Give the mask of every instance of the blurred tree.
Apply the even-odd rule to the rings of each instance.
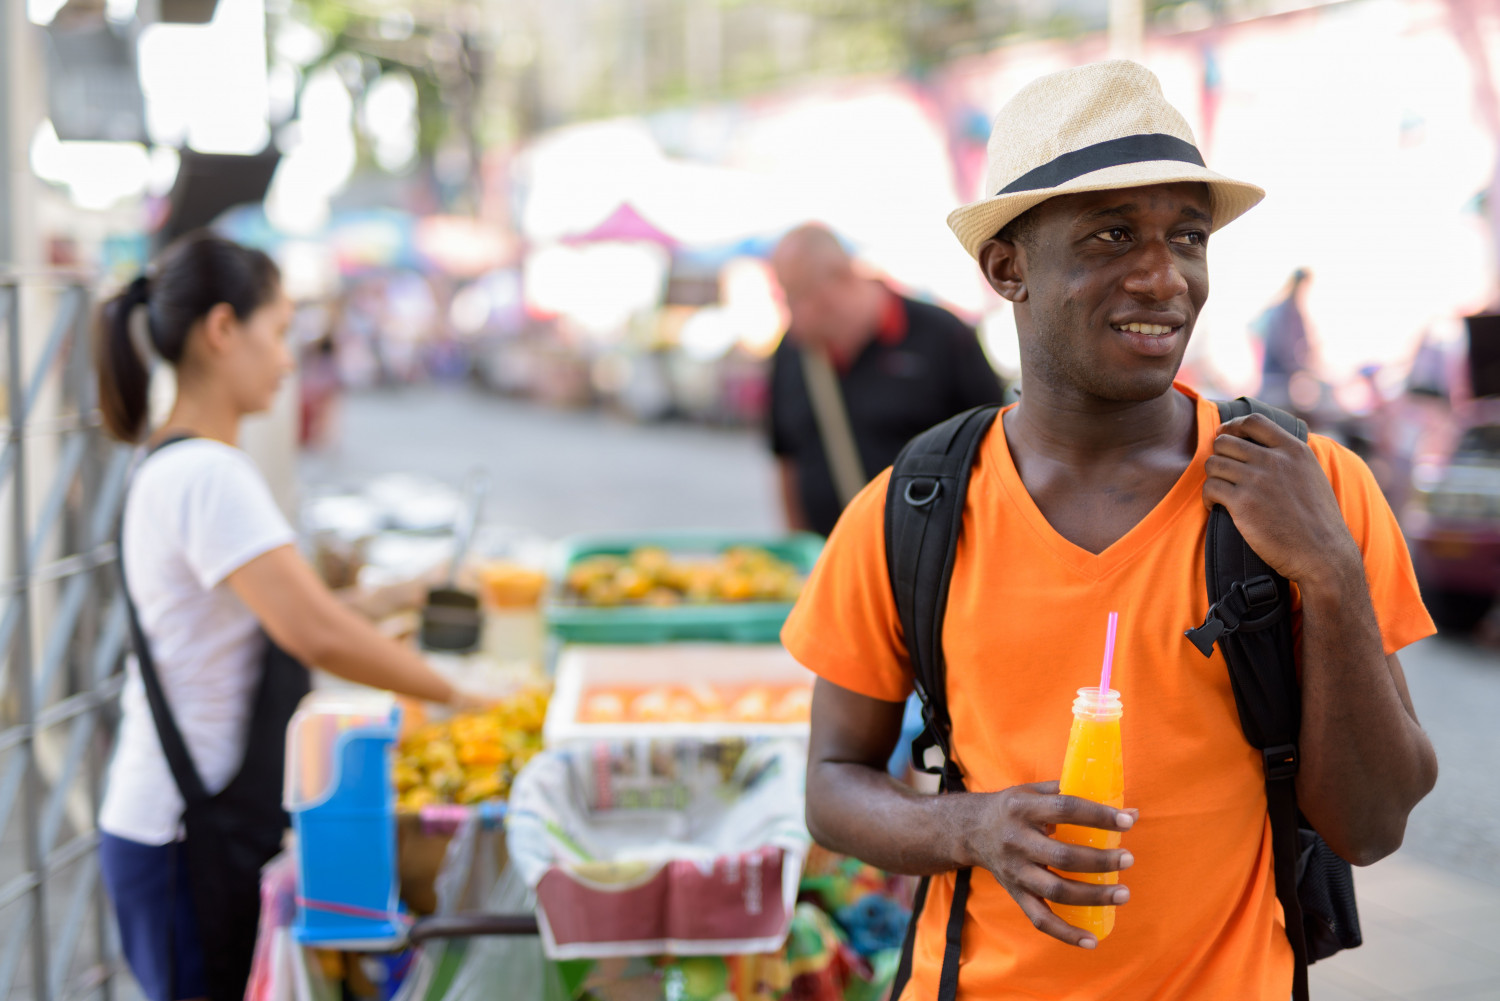
[[[449,170],[463,190],[460,199],[468,209],[477,205],[480,156],[483,148],[479,101],[490,56],[484,41],[483,22],[478,6],[429,0],[406,0],[400,4],[375,0],[294,0],[285,16],[316,31],[325,40],[320,52],[299,66],[299,89],[313,73],[327,66],[337,71],[358,107],[370,86],[386,72],[404,72],[416,88],[417,155],[424,167],[442,172],[439,157],[457,149],[462,168]],[[361,135],[361,159],[369,164],[372,154],[371,136]]]

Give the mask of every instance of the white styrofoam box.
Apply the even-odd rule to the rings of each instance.
[[[562,649],[557,662],[555,688],[544,727],[544,742],[549,748],[582,741],[657,738],[785,737],[806,739],[810,731],[808,723],[734,722],[631,722],[585,723],[577,719],[587,690],[597,687],[649,687],[660,684],[785,685],[804,683],[811,687],[816,677],[799,663],[779,644],[703,644],[655,645],[570,645]]]

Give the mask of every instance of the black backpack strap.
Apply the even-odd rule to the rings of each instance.
[[[942,629],[970,474],[977,449],[1000,409],[994,405],[967,411],[918,435],[904,448],[893,465],[885,506],[885,537],[888,572],[917,693],[922,702],[925,730],[913,744],[913,764],[917,769],[944,776],[944,789],[962,790],[962,778],[955,766],[938,769],[926,764],[925,750],[936,745],[948,756],[950,725],[945,698],[945,665],[942,648]]]
[[[1293,988],[1294,1001],[1308,1001],[1307,946],[1297,884],[1300,816],[1296,797],[1301,691],[1296,672],[1290,584],[1251,549],[1223,506],[1215,506],[1209,517],[1205,545],[1206,581],[1211,608],[1204,623],[1186,635],[1208,657],[1217,642],[1226,660],[1241,726],[1248,742],[1262,752],[1268,813],[1272,830],[1275,883],[1295,961]],[[1260,412],[1305,443],[1308,433],[1307,425],[1298,418],[1250,398],[1218,403],[1222,421]]]
[[[986,406],[965,412],[915,437],[903,450],[894,463],[886,497],[885,536],[888,571],[917,692],[923,707],[924,730],[912,743],[913,766],[920,771],[941,775],[943,792],[964,792],[964,780],[950,750],[951,723],[946,703],[945,668],[942,647],[942,629],[971,470],[978,447],[1000,411],[998,406]],[[944,955],[938,995],[939,1001],[953,1001],[956,995],[963,923],[973,871],[967,868],[957,871],[953,898],[946,929]],[[891,997],[898,999],[910,976],[917,924],[928,895],[930,879],[924,877],[918,891]],[[934,746],[944,753],[941,768],[927,764],[926,752]]]
[[[186,806],[195,806],[207,801],[210,796],[194,763],[165,695],[136,607],[130,595],[124,558],[123,531],[125,505],[122,501],[117,538],[117,563],[123,595],[128,613],[132,642],[142,682],[163,752],[180,793]],[[166,438],[146,454],[145,459],[165,448],[192,437],[184,435]]]

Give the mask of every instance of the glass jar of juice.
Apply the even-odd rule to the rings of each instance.
[[[1123,766],[1120,725],[1122,706],[1118,692],[1090,687],[1080,689],[1073,705],[1073,720],[1060,781],[1060,793],[1123,809]],[[1110,934],[1114,926],[1116,908],[1112,906],[1074,906],[1051,903],[1052,910],[1070,924],[1088,931],[1101,941]],[[1120,832],[1072,825],[1058,825],[1053,836],[1059,841],[1100,849],[1119,848]],[[1094,873],[1069,873],[1053,870],[1068,879],[1100,885],[1112,885],[1118,883],[1118,872]]]

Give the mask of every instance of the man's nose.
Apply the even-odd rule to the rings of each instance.
[[[1187,293],[1189,287],[1170,244],[1166,239],[1148,240],[1139,252],[1135,266],[1125,280],[1125,288],[1130,294],[1149,301],[1166,302]]]

